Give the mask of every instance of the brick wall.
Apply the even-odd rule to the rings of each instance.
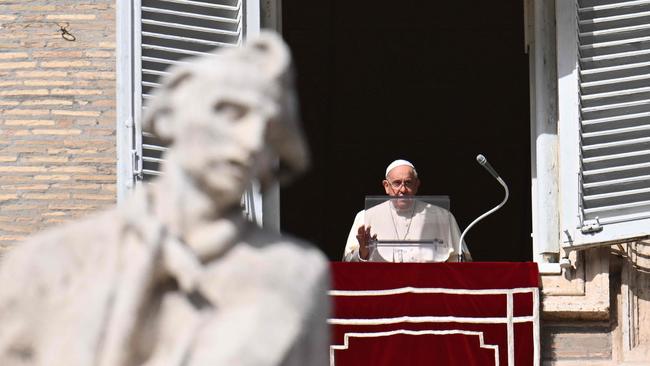
[[[19,240],[45,227],[70,220],[114,203],[116,197],[115,105],[115,3],[111,0],[51,1],[0,0],[0,255]],[[76,40],[68,41],[62,38],[60,26],[64,26]]]

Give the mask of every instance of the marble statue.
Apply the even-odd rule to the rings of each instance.
[[[172,70],[146,111],[142,125],[169,145],[162,176],[156,183],[140,188],[122,205],[89,218],[38,234],[12,250],[0,263],[0,365],[96,366],[194,366],[203,365],[254,366],[276,365],[299,366],[328,364],[329,275],[327,262],[319,251],[306,243],[261,229],[243,218],[239,201],[250,179],[257,178],[263,188],[276,179],[286,181],[308,167],[306,144],[299,127],[289,51],[277,34],[264,33],[241,48],[223,49]]]

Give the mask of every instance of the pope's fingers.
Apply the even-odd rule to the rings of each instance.
[[[358,236],[359,236],[363,235],[366,231],[366,229],[364,225],[361,225],[358,229]]]

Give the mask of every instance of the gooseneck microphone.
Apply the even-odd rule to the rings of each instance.
[[[494,178],[498,180],[500,178],[499,174],[498,174],[487,160],[482,154],[478,154],[476,158],[477,162],[487,170]]]
[[[458,261],[461,262],[463,261],[462,243],[465,236],[471,227],[484,218],[501,208],[505,204],[508,199],[509,195],[509,190],[507,185],[482,154],[478,154],[476,158],[477,162],[487,170],[503,187],[505,191],[505,196],[502,202],[490,210],[486,212],[477,218],[465,228],[460,237],[458,245]]]

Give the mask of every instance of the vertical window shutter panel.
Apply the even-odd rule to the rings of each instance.
[[[167,74],[167,70],[170,66],[184,63],[187,57],[207,55],[216,48],[227,47],[238,47],[242,45],[248,27],[253,31],[259,26],[255,10],[247,19],[246,0],[140,0],[136,0],[135,8],[138,15],[135,26],[136,38],[135,46],[140,55],[134,60],[135,80],[140,84],[135,87],[136,110],[135,117],[137,126],[141,126],[139,119],[155,89],[161,87],[160,78]],[[140,159],[136,164],[136,179],[142,183],[162,174],[161,167],[166,147],[150,133],[139,130],[135,138],[135,148]],[[254,181],[247,189],[242,199],[242,208],[244,216],[257,223],[262,224],[261,196]]]
[[[159,79],[171,65],[183,63],[186,57],[206,55],[216,48],[225,47],[236,47],[242,44],[244,32],[243,0],[142,0],[140,10],[140,45],[141,55],[140,60],[135,60],[139,67],[139,72],[141,79],[141,102],[144,106],[155,90],[160,87]],[[142,168],[140,178],[145,181],[161,174],[159,165],[163,162],[162,155],[166,149],[153,135],[143,132],[141,145],[142,153]]]
[[[578,0],[578,39],[580,90],[580,141],[581,145],[580,196],[580,215],[583,228],[592,227],[607,229],[607,225],[650,218],[650,1],[594,1]]]

